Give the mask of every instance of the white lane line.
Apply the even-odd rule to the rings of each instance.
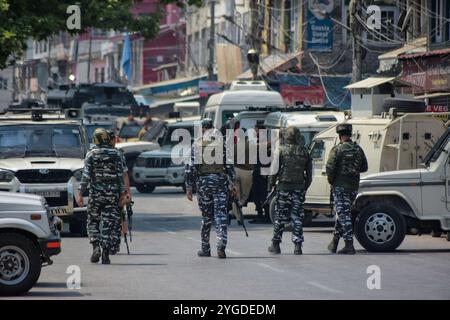
[[[311,281],[308,281],[310,282],[306,282],[310,285],[323,290],[332,293],[340,293],[340,291],[333,289],[319,283]]]
[[[277,272],[281,273],[284,272],[283,270],[276,268],[264,263],[260,262],[256,264],[259,265],[261,267]]]
[[[172,235],[175,235],[177,233],[164,228],[160,228],[158,229],[168,233]]]
[[[186,237],[187,239],[197,242],[202,242],[198,239],[196,239],[192,237]]]
[[[242,254],[236,251],[233,251],[229,249],[226,249],[226,252],[228,252],[234,255],[241,256]]]

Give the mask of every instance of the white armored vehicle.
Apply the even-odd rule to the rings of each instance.
[[[374,174],[366,176],[361,180],[359,193],[354,205],[355,233],[356,237],[363,247],[370,251],[390,251],[396,249],[402,242],[406,233],[415,234],[427,233],[433,231],[438,234],[443,231],[447,233],[447,240],[450,240],[450,128],[440,138],[429,153],[423,160],[423,164],[418,169],[393,171]]]
[[[44,198],[34,195],[13,194],[4,192],[0,192],[0,295],[19,295],[28,292],[34,285],[37,281],[40,275],[42,266],[53,264],[51,257],[60,253],[61,249],[59,230],[58,232],[59,219],[52,215],[46,203]]]

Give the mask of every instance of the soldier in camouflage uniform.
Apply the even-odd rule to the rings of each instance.
[[[102,257],[102,264],[110,264],[109,254],[111,249],[117,241],[117,233],[114,232],[114,228],[120,219],[119,210],[119,202],[123,202],[125,194],[125,187],[123,179],[123,165],[121,156],[118,150],[114,148],[110,145],[110,137],[104,128],[95,129],[93,141],[97,147],[92,149],[86,156],[84,169],[77,199],[78,205],[83,205],[83,201],[82,194],[89,188],[88,217],[88,223],[87,228],[89,239],[93,246],[93,253],[91,257],[91,263],[97,263]]]
[[[353,244],[353,232],[351,211],[353,203],[356,197],[359,186],[360,173],[368,171],[368,166],[366,157],[363,151],[356,143],[351,140],[352,132],[352,125],[344,123],[336,126],[336,131],[339,135],[340,143],[331,150],[326,166],[326,170],[328,181],[332,187],[332,195],[334,202],[336,217],[334,236],[328,247],[332,253],[336,253],[340,237],[345,240],[345,247],[338,252],[340,254],[355,254],[355,250]]]
[[[280,244],[282,240],[282,235],[286,224],[292,221],[293,225],[292,241],[295,245],[294,254],[298,255],[302,255],[303,231],[304,209],[305,194],[312,181],[312,163],[307,149],[304,144],[304,139],[297,127],[289,127],[285,130],[284,137],[284,142],[279,152],[273,161],[278,161],[278,172],[271,177],[271,184],[273,188],[278,180],[275,209],[275,217],[272,244],[269,248],[269,252],[276,254],[281,254]]]
[[[203,119],[202,126],[203,137],[195,141],[192,147],[190,162],[186,166],[186,182],[187,196],[188,200],[192,201],[192,190],[195,184],[196,186],[199,207],[202,214],[201,241],[201,250],[197,252],[200,257],[211,257],[210,240],[210,234],[212,222],[214,221],[217,235],[217,253],[219,258],[226,258],[227,233],[228,215],[228,203],[230,186],[233,192],[237,192],[234,187],[235,179],[235,172],[231,161],[227,161],[227,152],[221,134],[218,130],[213,129],[213,123],[211,119]],[[224,156],[220,163],[205,161],[206,149],[215,145],[222,148]]]

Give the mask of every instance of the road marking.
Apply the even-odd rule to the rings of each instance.
[[[276,268],[264,263],[260,262],[256,264],[264,268],[269,269],[273,271],[281,273],[284,272],[283,270]]]
[[[202,242],[198,239],[197,239],[190,237],[186,237],[187,239],[197,242]]]
[[[226,251],[234,255],[241,256],[242,254],[238,252],[227,249],[226,250]]]
[[[159,229],[172,235],[175,235],[177,233],[164,228],[159,228]]]
[[[332,293],[339,293],[340,291],[333,289],[319,283],[310,281],[308,282],[306,282],[310,285],[323,290]]]

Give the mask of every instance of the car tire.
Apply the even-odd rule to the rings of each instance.
[[[5,296],[14,296],[21,295],[29,291],[35,284],[38,280],[40,275],[42,266],[40,256],[40,248],[31,240],[25,236],[17,233],[5,233],[0,235],[0,295]],[[8,263],[8,269],[6,265]]]
[[[136,183],[136,189],[141,193],[152,193],[155,189],[156,187],[153,185],[146,184]]]
[[[431,233],[431,237],[436,238],[440,238],[442,236],[442,232],[440,231],[432,230]]]
[[[384,204],[371,204],[362,208],[355,221],[355,235],[359,243],[367,250],[373,252],[387,252],[395,250],[404,240],[406,233],[406,222],[402,215],[392,206]]]

